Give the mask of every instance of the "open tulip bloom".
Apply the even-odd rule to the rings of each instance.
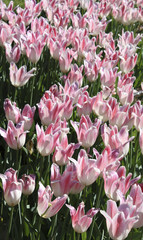
[[[65,203],[67,198],[67,196],[66,194],[61,197],[56,198],[55,200],[51,201],[53,195],[53,191],[52,193],[50,186],[48,186],[45,188],[41,182],[39,182],[38,199],[38,203],[37,210],[39,215],[44,218],[49,218],[55,215],[62,207]]]
[[[77,210],[72,206],[67,204],[65,205],[70,209],[70,213],[72,220],[72,226],[75,231],[79,233],[83,233],[83,232],[87,231],[87,230],[91,224],[92,223],[92,219],[94,216],[99,210],[94,208],[90,209],[85,215],[84,209],[85,207],[84,202],[81,202],[78,207]]]
[[[26,135],[27,131],[24,131],[24,123],[23,121],[18,123],[15,127],[12,121],[10,120],[9,119],[8,124],[7,131],[1,128],[0,129],[0,135],[4,138],[6,142],[9,146],[11,148],[15,150],[22,148],[24,146],[26,139]]]

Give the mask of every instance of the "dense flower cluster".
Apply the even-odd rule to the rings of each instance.
[[[38,196],[37,211],[41,218],[51,218],[64,206],[67,200],[70,204],[66,204],[70,211],[73,229],[78,233],[86,232],[90,225],[95,214],[100,213],[106,218],[107,229],[111,238],[117,240],[122,240],[127,237],[132,228],[138,228],[143,226],[143,193],[141,187],[137,182],[140,180],[141,176],[132,179],[132,173],[127,171],[126,167],[122,165],[122,161],[129,154],[130,144],[136,136],[132,135],[130,129],[136,129],[139,134],[139,146],[143,155],[143,104],[135,99],[137,92],[134,88],[135,77],[133,72],[138,60],[137,46],[142,39],[141,33],[134,36],[133,31],[123,31],[115,41],[112,32],[106,33],[107,26],[111,21],[106,19],[111,16],[124,26],[143,21],[143,1],[123,1],[109,0],[105,1],[67,0],[42,0],[38,3],[34,0],[25,0],[25,9],[18,7],[14,9],[12,0],[8,7],[0,0],[0,45],[5,51],[6,60],[9,64],[9,76],[11,84],[16,87],[16,91],[28,83],[31,77],[36,77],[37,66],[27,72],[27,66],[23,65],[18,69],[17,65],[23,57],[29,60],[35,66],[42,56],[44,49],[48,49],[51,57],[56,60],[62,75],[60,83],[50,86],[33,107],[27,103],[21,111],[16,102],[7,97],[3,104],[5,116],[8,122],[6,130],[0,126],[0,134],[10,148],[18,151],[23,148],[26,142],[26,136],[31,130],[32,126],[36,126],[33,135],[36,140],[37,155],[42,157],[52,156],[52,163],[50,167],[50,181],[45,180],[41,173],[43,169],[40,164],[40,174]],[[9,168],[4,174],[0,174],[6,203],[10,206],[14,206],[20,203],[22,193],[26,195],[32,194],[35,188],[35,174],[24,174],[21,179],[17,180],[17,169]],[[107,199],[107,212],[93,207],[85,214],[84,209],[85,205],[83,200],[76,209],[71,205],[70,199],[71,194],[79,194],[100,179],[104,180],[104,192]],[[99,91],[96,95],[92,91],[88,92],[89,86],[97,82],[100,86]],[[99,137],[102,142],[102,152],[98,152],[96,143]],[[71,132],[75,134],[75,142],[69,142]],[[38,122],[34,121],[36,112],[38,116]],[[81,15],[80,8],[84,10]],[[42,16],[43,11],[46,17]]]

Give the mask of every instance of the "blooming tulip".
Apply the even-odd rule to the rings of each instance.
[[[20,180],[19,180],[22,184],[22,192],[24,195],[28,195],[32,194],[35,188],[35,175],[32,174],[28,175],[24,174]]]
[[[18,204],[20,201],[22,193],[22,183],[17,181],[16,171],[14,169],[10,168],[9,169],[8,168],[4,174],[0,174],[0,178],[2,179],[2,182],[4,194],[4,198],[8,205],[12,207]]]
[[[13,86],[18,87],[20,87],[26,84],[30,78],[30,77],[34,76],[33,72],[37,69],[36,68],[32,68],[28,73],[27,71],[27,67],[25,66],[20,67],[20,68],[19,70],[14,62],[13,61],[10,65],[10,80]]]
[[[76,160],[70,158],[71,161],[75,163],[77,173],[77,177],[80,183],[87,186],[92,184],[98,177],[100,173],[100,171],[97,166],[97,161],[93,159],[88,159],[88,157],[86,151],[81,149],[79,154],[78,157],[78,161],[74,161]]]
[[[95,142],[97,138],[100,125],[101,121],[97,119],[96,119],[94,123],[92,123],[90,118],[87,114],[87,116],[82,115],[81,120],[80,118],[80,123],[71,121],[71,123],[77,134],[77,137],[79,142],[83,147],[88,148],[94,145]]]
[[[56,145],[56,143],[60,135],[60,131],[54,131],[54,125],[52,124],[50,124],[48,128],[47,128],[45,132],[44,131],[43,127],[41,127],[41,130],[38,124],[36,124],[37,140],[37,149],[40,153],[42,156],[46,156],[50,155],[53,151]]]
[[[62,197],[59,197],[52,201],[51,201],[53,194],[49,185],[45,188],[41,182],[39,182],[38,199],[38,203],[37,210],[39,215],[44,218],[49,218],[56,214],[62,207],[65,203],[67,198],[67,195],[63,195]]]
[[[131,180],[132,175],[130,172],[126,178],[126,168],[123,166],[121,166],[116,172],[111,170],[103,173],[104,183],[104,189],[107,196],[108,197],[116,201],[120,200],[117,193],[119,190],[125,197],[125,195],[128,191],[130,187],[140,179],[140,177],[138,177],[134,179]]]
[[[4,109],[7,120],[10,120],[17,124],[19,122],[21,115],[21,110],[17,107],[15,102],[12,103],[10,100],[11,99],[6,98],[4,102]]]
[[[84,202],[81,202],[77,209],[77,211],[74,207],[67,204],[65,205],[70,209],[70,213],[72,220],[72,226],[75,231],[79,233],[81,233],[86,232],[90,225],[91,225],[93,216],[98,213],[98,209],[93,208],[91,209],[85,214],[84,210],[85,204],[84,206]]]
[[[5,140],[9,146],[11,148],[16,150],[22,148],[24,146],[26,138],[26,132],[28,131],[24,131],[24,123],[23,121],[18,123],[15,127],[12,121],[10,120],[9,119],[8,124],[7,131],[1,128],[0,129],[0,134]]]
[[[84,186],[85,185],[81,184],[77,178],[76,168],[75,168],[74,164],[68,164],[63,174],[61,176],[59,166],[54,163],[53,163],[51,167],[51,186],[55,196],[63,196],[61,195],[66,194],[68,195],[70,193],[75,194],[79,193],[83,190]]]
[[[137,222],[138,217],[136,217],[134,216],[135,206],[131,204],[123,203],[118,208],[115,202],[111,200],[108,200],[107,203],[107,212],[100,210],[101,214],[106,218],[106,221],[107,229],[111,238],[115,240],[122,240],[126,238],[136,222]]]

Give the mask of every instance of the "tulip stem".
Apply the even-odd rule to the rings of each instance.
[[[9,236],[11,232],[12,223],[13,217],[14,207],[12,207],[11,210],[9,224],[8,231],[7,240],[9,239]]]
[[[34,85],[35,81],[35,75],[32,80],[32,84],[31,93],[30,102],[30,106],[32,106],[33,94]]]
[[[97,197],[96,208],[98,208],[100,204],[100,200],[103,186],[104,181],[102,179],[101,182],[98,196]],[[94,216],[92,223],[89,236],[88,240],[91,240],[92,239],[92,235],[95,222],[95,218]]]
[[[80,240],[80,233],[77,233],[77,240]]]

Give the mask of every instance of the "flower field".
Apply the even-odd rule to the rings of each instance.
[[[4,1],[0,0],[0,145],[0,238],[4,240],[108,240],[143,240],[143,234],[143,107],[142,103],[143,93],[143,84],[142,80],[143,72],[143,0],[137,0],[130,1],[124,0],[46,0]]]

